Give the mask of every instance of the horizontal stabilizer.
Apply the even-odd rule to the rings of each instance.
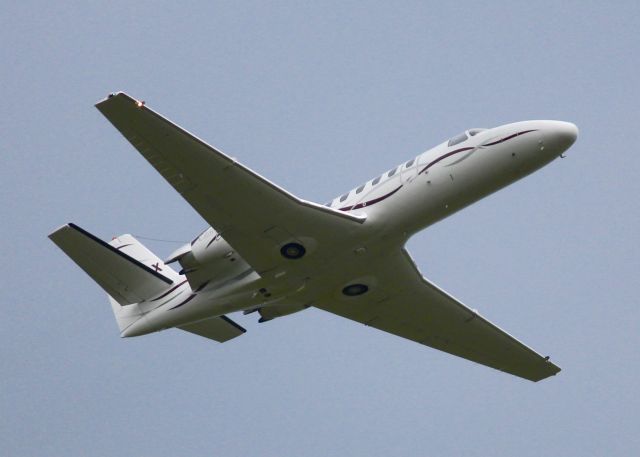
[[[167,267],[149,251],[130,235],[124,235],[118,238],[117,247],[106,243],[73,223],[69,223],[48,236],[62,250],[112,297],[121,305],[138,303],[155,296],[164,291],[174,282],[172,278],[166,276],[158,271],[169,271],[174,276],[175,272]],[[152,261],[156,261],[155,268],[150,267]],[[125,250],[136,256],[135,258],[127,254]],[[128,242],[122,244],[123,239]]]
[[[195,323],[177,327],[180,328],[179,329],[205,337],[222,343],[241,335],[247,331],[226,316],[221,316],[203,320]]]

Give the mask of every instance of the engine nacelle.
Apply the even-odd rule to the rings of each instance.
[[[218,232],[211,227],[209,227],[196,238],[190,245],[186,245],[174,252],[168,261],[179,261],[183,269],[182,273],[188,273],[197,270],[205,270],[213,276],[223,276],[232,275],[237,270],[241,270],[247,267],[245,263],[228,243],[222,237]]]
[[[234,254],[234,249],[212,228],[210,227],[206,230],[192,242],[190,255],[185,256],[181,261],[185,267],[188,265],[198,266],[207,265],[218,262],[224,259],[228,263]]]

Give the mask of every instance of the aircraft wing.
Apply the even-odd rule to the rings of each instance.
[[[375,277],[377,291],[373,290],[363,296],[330,300],[328,304],[314,304],[319,308],[347,318],[481,364],[533,381],[539,381],[560,372],[560,368],[499,328],[424,278],[418,270],[406,250],[402,249],[394,256],[385,257],[384,262],[368,265],[369,272]]]
[[[364,222],[365,218],[352,215],[299,199],[163,117],[124,93],[116,93],[98,103],[96,107],[212,227],[216,229],[259,274],[272,271],[285,261],[278,250],[286,243],[296,240],[307,247],[307,255],[317,246],[335,245],[337,239],[344,240]],[[303,267],[312,256],[308,255],[296,261],[296,268]],[[341,233],[341,237],[333,237],[337,233]]]

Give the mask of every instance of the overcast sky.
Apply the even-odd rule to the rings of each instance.
[[[635,140],[639,120],[640,9],[637,2],[436,2],[160,2],[23,2],[5,2],[0,20],[1,273],[3,298],[0,308],[0,454],[27,456],[59,455],[382,456],[459,455],[471,456],[640,455],[640,341],[638,303],[640,208],[640,156]],[[189,241],[207,225],[92,106],[115,90],[123,90],[302,198],[324,202],[466,129],[531,119],[560,119],[578,124],[580,138],[563,159],[413,237],[408,246],[423,274],[562,367],[560,375],[535,384],[313,309],[260,325],[255,315],[233,317],[249,331],[224,345],[175,330],[121,340],[105,294],[46,237],[63,223],[74,222],[105,239],[124,233],[164,240]],[[180,244],[143,240],[162,258]]]

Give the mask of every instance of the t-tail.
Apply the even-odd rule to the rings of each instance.
[[[109,296],[116,320],[121,333],[142,317],[146,310],[144,305],[148,300],[161,295],[175,285],[180,278],[179,274],[161,260],[131,235],[127,234],[116,237],[108,244],[73,223],[68,223],[50,234],[49,238],[59,247],[82,269],[95,281],[100,285]]]

